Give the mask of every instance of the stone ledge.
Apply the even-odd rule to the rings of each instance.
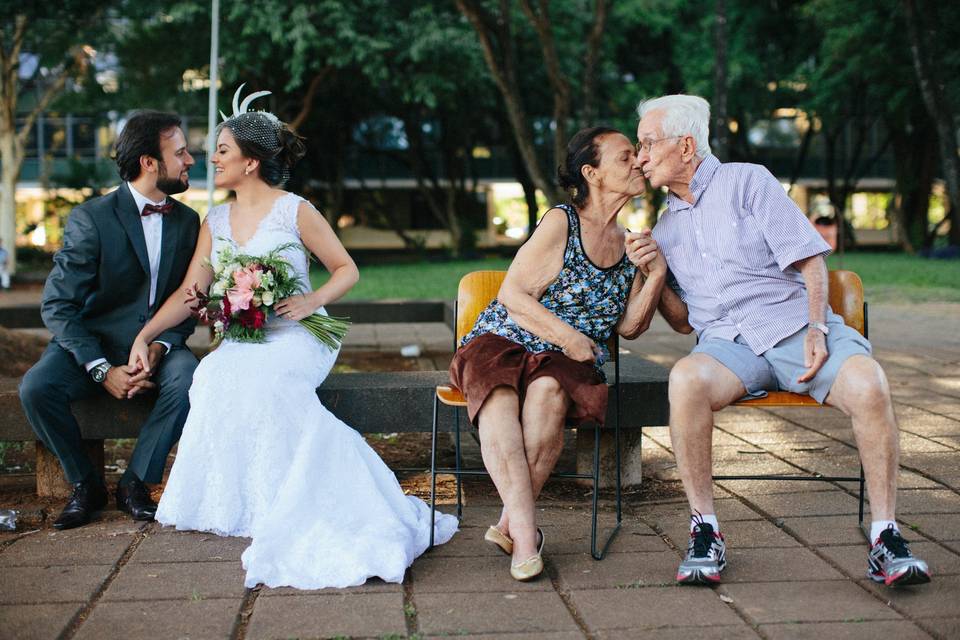
[[[361,433],[427,432],[431,429],[434,388],[449,381],[446,371],[409,372],[346,373],[330,375],[317,392],[322,403],[335,415]],[[668,424],[667,369],[637,356],[623,356],[621,364],[622,426],[628,428]],[[93,440],[135,437],[153,403],[149,397],[120,402],[104,396],[77,402],[73,407],[84,438]],[[0,440],[34,440],[34,435],[22,411],[17,391],[18,379],[0,379]],[[441,411],[441,430],[450,431],[452,411],[444,407]],[[612,397],[608,412],[608,424],[612,424],[615,407]]]
[[[395,301],[342,301],[326,306],[328,313],[333,316],[350,318],[353,323],[403,323],[444,322],[452,327],[453,309],[453,302],[410,300],[397,300]],[[43,328],[39,304],[23,304],[0,307],[0,325],[10,329],[31,328]]]

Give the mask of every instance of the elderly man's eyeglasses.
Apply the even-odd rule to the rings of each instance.
[[[653,146],[663,141],[685,137],[681,135],[669,136],[657,139],[646,139],[639,142],[634,146],[637,153],[643,152],[650,153]]]

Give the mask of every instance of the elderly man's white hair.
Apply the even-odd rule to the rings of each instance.
[[[696,155],[701,159],[710,153],[709,138],[710,104],[704,99],[697,96],[682,94],[674,94],[641,101],[636,109],[640,119],[652,111],[662,110],[666,113],[662,123],[663,136],[676,136],[691,135],[696,143]]]

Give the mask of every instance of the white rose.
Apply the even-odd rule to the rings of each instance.
[[[226,284],[221,280],[217,280],[211,288],[210,293],[211,296],[219,297],[224,295],[226,288]]]
[[[223,332],[224,328],[224,325],[222,321],[219,320],[214,323],[214,330],[217,332]]]
[[[265,291],[261,296],[261,300],[263,305],[268,307],[273,305],[274,301],[274,295],[272,291]]]

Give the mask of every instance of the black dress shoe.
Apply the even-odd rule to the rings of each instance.
[[[146,485],[138,479],[134,478],[123,485],[118,485],[116,493],[117,509],[129,513],[136,521],[153,521],[157,510],[157,505],[151,499]]]
[[[54,528],[61,530],[70,529],[87,524],[91,519],[94,513],[99,511],[107,504],[108,498],[107,490],[99,480],[88,480],[74,484],[73,494],[65,507],[53,524]]]

